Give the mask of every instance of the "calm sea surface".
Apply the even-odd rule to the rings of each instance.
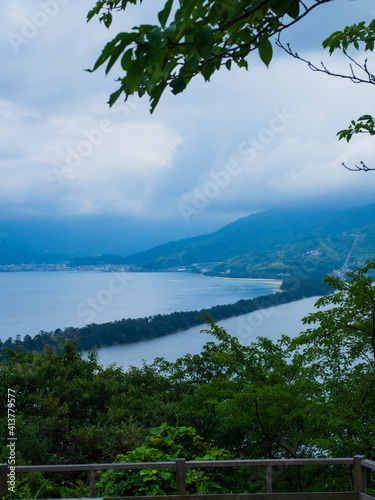
[[[49,331],[70,326],[83,326],[90,323],[100,323],[127,318],[134,318],[166,313],[199,309],[216,305],[233,303],[239,300],[277,292],[281,282],[276,280],[248,280],[204,277],[199,275],[181,272],[171,273],[114,273],[92,272],[17,272],[15,273],[0,273],[0,339],[4,340],[11,336],[28,334],[33,336],[42,330]],[[172,336],[161,340],[168,344]]]

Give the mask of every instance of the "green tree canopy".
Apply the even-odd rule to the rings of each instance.
[[[311,379],[319,380],[321,385],[321,403],[325,408],[325,412],[321,411],[321,417],[327,430],[326,437],[319,438],[322,449],[330,449],[333,454],[348,454],[363,453],[373,457],[375,453],[375,428],[374,419],[370,416],[375,406],[375,281],[373,277],[375,266],[375,259],[367,262],[365,266],[348,272],[345,280],[332,276],[325,277],[325,282],[334,290],[333,294],[320,298],[316,304],[320,309],[325,306],[329,308],[315,312],[304,318],[304,324],[313,325],[292,341],[290,347],[293,351],[300,350]]]

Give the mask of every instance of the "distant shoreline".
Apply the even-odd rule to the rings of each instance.
[[[9,265],[0,265],[0,273],[41,272],[59,272],[76,273],[80,272],[85,273],[95,273],[93,272],[108,273],[114,272],[121,273],[186,273],[200,275],[209,278],[217,278],[231,280],[262,281],[274,282],[280,286],[283,280],[283,277],[268,278],[255,278],[235,276],[221,275],[210,275],[203,273],[192,272],[190,269],[179,270],[174,268],[162,270],[149,270],[134,268],[128,268],[128,266],[117,265],[93,266],[83,266],[79,268],[69,267],[65,264],[11,264]]]

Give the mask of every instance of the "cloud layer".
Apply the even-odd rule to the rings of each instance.
[[[318,202],[356,203],[373,201],[375,193],[374,174],[350,173],[341,166],[342,161],[351,166],[362,160],[371,165],[375,154],[375,142],[366,136],[357,137],[349,144],[337,141],[336,132],[347,125],[351,119],[372,111],[369,107],[374,90],[370,85],[358,85],[312,72],[305,66],[278,51],[268,70],[254,56],[250,57],[250,71],[226,71],[214,76],[210,84],[206,84],[199,78],[180,96],[165,95],[154,114],[149,114],[147,101],[134,99],[110,109],[106,105],[107,95],[117,87],[110,75],[106,79],[101,72],[90,74],[82,70],[92,66],[105,42],[119,29],[127,29],[139,22],[141,13],[151,20],[156,13],[142,7],[132,8],[126,16],[119,15],[110,34],[95,20],[86,25],[85,16],[93,2],[85,0],[78,3],[68,0],[21,0],[16,2],[3,2],[0,7],[2,40],[0,55],[7,66],[1,77],[0,116],[0,208],[3,216],[98,214],[135,215],[147,218],[181,217],[181,223],[191,224],[199,217],[216,217],[233,218],[272,206],[294,202]],[[347,23],[374,17],[369,0],[328,4],[324,15],[324,6],[289,36],[295,48],[303,50],[303,55],[318,63],[325,56],[316,42]],[[327,61],[344,72],[349,68],[345,60]]]

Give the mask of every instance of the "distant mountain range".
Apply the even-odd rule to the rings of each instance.
[[[94,258],[76,259],[71,262],[73,266],[109,263],[136,266],[142,270],[155,271],[183,268],[215,275],[225,275],[233,277],[272,278],[293,274],[306,274],[319,276],[334,271],[339,272],[362,264],[375,255],[375,204],[360,208],[312,210],[272,210],[251,215],[240,219],[210,234],[167,243],[127,257],[121,257],[108,255]]]

